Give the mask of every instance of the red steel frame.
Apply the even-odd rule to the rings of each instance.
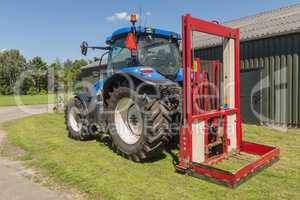
[[[176,167],[177,171],[188,173],[193,175],[202,174],[226,183],[230,186],[234,186],[249,174],[255,171],[270,162],[277,159],[280,153],[279,149],[274,147],[242,141],[241,115],[240,112],[240,59],[239,61],[240,55],[239,29],[234,29],[213,23],[191,17],[191,15],[186,15],[182,17],[182,55],[183,77],[183,127],[181,128],[180,139],[179,163]],[[193,96],[192,82],[198,79],[192,80],[192,59],[191,36],[192,31],[197,31],[221,37],[235,40],[235,48],[234,52],[235,56],[235,98],[234,108],[219,110],[213,110],[203,113],[198,114],[193,114],[192,108],[193,110],[192,94]],[[216,158],[210,159],[206,155],[204,163],[194,163],[192,160],[192,122],[195,120],[200,120],[205,121],[205,144],[207,149],[208,141],[207,121],[214,117],[222,117],[224,124],[224,137],[226,138],[226,142],[224,142],[224,153]],[[236,114],[236,126],[237,152],[244,152],[258,155],[261,157],[254,162],[247,165],[234,173],[233,173],[215,168],[212,165],[220,161],[226,157],[228,152],[228,146],[231,142],[227,138],[227,117],[231,114]],[[198,64],[197,76],[200,72],[200,60],[196,60]]]
[[[206,72],[203,66],[202,65],[200,58],[195,58],[195,61],[194,65],[196,64],[196,68],[194,67],[196,71],[195,74],[195,78],[193,81],[193,99],[194,105],[192,109],[194,114],[200,114],[200,113],[202,109],[201,107],[203,102],[203,109],[204,113],[209,111],[208,106],[208,101],[210,104],[210,110],[219,108],[219,102],[220,98],[219,93],[219,85],[220,65],[220,61],[218,60],[214,60],[211,62],[212,66],[212,71],[211,69],[212,74],[210,76],[211,79],[207,80],[208,76],[208,69]],[[200,80],[200,73],[202,77]]]

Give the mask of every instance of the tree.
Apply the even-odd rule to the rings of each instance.
[[[26,60],[22,54],[18,51],[20,50],[7,50],[9,51],[0,52],[0,94],[3,95],[10,95],[14,93],[14,88],[15,84],[19,77],[22,71],[26,69]]]
[[[88,62],[82,59],[78,60],[75,60],[73,63],[73,77],[71,77],[75,80],[79,80],[80,75],[81,71],[81,68],[84,66],[88,65]]]
[[[34,57],[31,61],[30,59],[29,65],[32,70],[37,71],[43,71],[47,70],[47,63],[43,61],[43,59],[41,57],[38,56]]]
[[[25,73],[21,84],[19,90],[20,88],[19,94],[24,95],[28,94],[28,91],[33,90],[32,88],[34,88],[34,80],[32,74],[33,73],[26,73],[26,75]]]
[[[34,81],[34,87],[36,88],[37,92],[40,92],[42,90],[47,90],[47,69],[48,67],[46,62],[44,62],[42,58],[37,56],[38,57],[34,57],[29,63],[29,68],[32,72],[32,76]]]
[[[69,86],[65,88],[68,92],[71,88],[68,87],[70,86],[74,87],[77,81],[79,81],[80,74],[81,70],[81,66],[82,67],[88,64],[88,63],[86,60],[82,59],[73,61],[70,60],[66,60],[64,63],[64,81],[66,86]]]
[[[86,60],[80,59],[82,60],[76,60],[74,61],[68,60],[64,62],[64,76],[65,82],[74,82],[79,80],[79,76],[81,71],[81,67],[82,67],[88,64]]]
[[[60,84],[63,84],[64,82],[64,77],[61,76],[62,69],[62,65],[59,60],[60,59],[56,59],[53,63],[49,65],[48,69],[48,73],[46,74],[52,73],[51,75],[53,78],[54,79],[52,85],[53,83],[53,88],[54,92],[57,92],[59,89]],[[48,84],[49,86],[49,83]]]
[[[18,89],[17,91],[21,94],[27,94],[30,89],[31,92],[35,90],[37,94],[48,90],[49,81],[47,76],[52,75],[49,73],[54,73],[54,91],[58,90],[60,84],[74,83],[79,80],[80,70],[81,67],[87,65],[87,61],[82,59],[73,61],[67,59],[62,65],[58,59],[54,62],[48,66],[48,65],[42,58],[37,56],[32,59],[27,63],[23,55],[17,50],[10,50],[8,51],[0,52],[0,95],[9,95],[14,93],[14,89]]]
[[[70,82],[78,81],[81,70],[80,71],[81,67],[82,67],[88,64],[86,60],[80,59],[81,60],[76,60],[74,61],[68,60],[64,63],[65,81]]]

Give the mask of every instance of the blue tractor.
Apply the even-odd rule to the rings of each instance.
[[[175,138],[179,136],[179,129],[181,122],[181,110],[180,112],[182,74],[181,63],[181,55],[179,49],[181,37],[176,33],[155,28],[139,27],[135,26],[136,20],[136,16],[132,15],[131,20],[132,26],[127,28],[123,28],[116,31],[106,40],[107,47],[89,47],[87,43],[83,42],[81,46],[82,54],[86,55],[88,48],[105,50],[104,54],[108,54],[107,66],[107,70],[100,72],[100,77],[93,87],[83,88],[82,91],[75,93],[73,98],[69,102],[66,107],[65,114],[65,120],[69,136],[70,137],[77,140],[87,140],[98,136],[103,139],[108,138],[109,143],[113,150],[124,157],[137,162],[148,160],[161,153],[163,147]]]

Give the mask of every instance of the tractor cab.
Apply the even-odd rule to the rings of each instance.
[[[132,15],[131,20],[132,26],[119,29],[112,33],[112,35],[106,39],[107,47],[89,46],[86,41],[81,43],[81,53],[86,56],[88,48],[93,49],[105,50],[100,59],[100,65],[104,55],[108,55],[107,64],[107,69],[105,73],[105,77],[101,78],[96,84],[101,85],[106,81],[106,77],[110,77],[117,73],[125,73],[142,80],[143,81],[149,81],[156,84],[159,81],[165,83],[170,81],[177,82],[182,82],[181,54],[179,49],[181,38],[181,36],[177,33],[160,29],[140,26],[138,27],[135,26],[136,20],[136,15]],[[96,88],[102,89],[101,86]]]
[[[158,73],[164,77],[173,80],[177,79],[179,69],[181,69],[181,58],[179,50],[179,40],[181,39],[179,35],[173,32],[153,28],[141,27],[137,27],[122,28],[114,32],[111,37],[107,38],[106,43],[110,46],[110,50],[108,58],[108,69],[114,72],[116,71],[131,70],[154,72]]]

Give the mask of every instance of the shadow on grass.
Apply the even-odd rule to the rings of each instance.
[[[178,145],[179,144],[173,143],[170,144],[165,147],[165,152],[169,155],[170,155],[172,159],[172,163],[175,169],[176,165],[180,162],[179,161],[178,153],[174,153],[174,150],[179,150]]]
[[[109,148],[114,151],[117,155],[119,155],[121,154],[117,152],[115,147],[114,146],[110,137],[108,136],[110,135],[101,135],[103,136],[96,137],[95,140],[100,143],[103,144],[104,144]],[[159,161],[165,159],[167,156],[163,152],[155,156],[145,160],[139,163],[151,163]]]

